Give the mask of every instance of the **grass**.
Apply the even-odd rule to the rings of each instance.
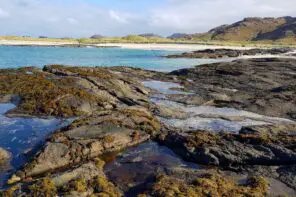
[[[54,183],[48,178],[44,178],[39,182],[30,186],[29,187],[30,192],[30,196],[37,197],[41,196],[45,197],[49,197],[56,196],[57,192],[57,189]]]
[[[14,36],[0,36],[0,42],[1,40],[12,41],[28,41],[45,42],[50,42],[65,43],[76,44],[78,43],[76,39],[66,38],[38,38],[30,37]]]
[[[64,39],[60,38],[36,38],[30,37],[8,36],[0,36],[0,41],[15,41],[38,42],[42,42],[64,43],[78,45],[87,45],[98,44],[115,43],[113,44],[120,43],[143,44],[150,44],[154,43],[163,44],[194,44],[209,45],[232,46],[260,47],[296,47],[296,38],[288,38],[280,40],[273,41],[269,40],[265,41],[237,41],[229,40],[225,41],[221,40],[212,40],[206,36],[202,36],[198,38],[187,39],[185,38],[177,39],[173,39],[154,37],[150,37],[148,38],[136,35],[129,35],[124,37],[106,37],[97,39],[87,38],[78,38],[80,39],[68,38]]]

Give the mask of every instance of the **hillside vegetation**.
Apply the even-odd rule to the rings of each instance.
[[[214,28],[209,31],[205,33],[199,34],[186,35],[183,38],[191,40],[205,40],[228,41],[270,41],[287,42],[296,41],[296,18],[291,17],[269,18],[258,18],[252,17],[254,18],[246,18],[241,21],[235,23],[230,25],[224,25]]]

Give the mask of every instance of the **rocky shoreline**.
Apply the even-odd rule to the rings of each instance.
[[[236,49],[208,49],[195,51],[191,52],[186,52],[181,54],[169,55],[165,57],[170,58],[199,58],[209,59],[230,58],[234,58],[244,56],[268,55],[283,55],[293,51],[293,49],[288,48],[284,48],[264,49],[259,49],[255,48],[253,49],[248,49],[244,50]]]
[[[32,67],[28,68],[0,70],[0,101],[18,103],[17,107],[6,114],[16,116],[29,115],[36,116],[77,117],[73,123],[56,131],[48,137],[44,145],[23,168],[14,173],[3,192],[4,196],[100,196],[260,196],[296,195],[295,169],[296,165],[296,101],[294,97],[296,90],[296,61],[292,59],[267,59],[236,60],[232,62],[211,64],[165,73],[126,67],[68,67],[60,65],[45,66],[42,70]],[[135,147],[148,141],[154,141],[159,143],[145,146],[131,154],[128,147]],[[123,175],[137,173],[130,178],[118,177],[113,180],[108,168]],[[166,152],[157,146],[163,146],[173,151],[175,155]],[[146,179],[138,180],[134,178],[145,175]],[[105,155],[111,153],[115,155],[111,159]],[[110,160],[119,162],[110,165]],[[199,166],[191,166],[187,161]],[[160,159],[167,158],[169,162]]]

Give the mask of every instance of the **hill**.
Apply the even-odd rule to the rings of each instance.
[[[254,17],[246,18],[241,21],[239,21],[230,25],[222,25],[218,27],[212,29],[205,33],[202,33],[187,35],[183,37],[184,39],[195,40],[208,40],[231,41],[257,41],[270,40],[275,41],[280,40],[291,39],[296,40],[296,18],[288,16],[287,17],[271,18],[264,18]]]

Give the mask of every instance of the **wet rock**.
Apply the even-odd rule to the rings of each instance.
[[[0,89],[1,101],[13,100],[10,95],[18,95],[21,99],[18,107],[9,113],[19,115],[25,114],[43,116],[57,116],[68,117],[86,115],[91,115],[95,110],[112,109],[120,105],[130,106],[135,105],[149,106],[147,96],[148,90],[134,78],[123,75],[115,74],[107,69],[101,68],[79,67],[68,67],[60,65],[44,66],[43,71],[33,68],[9,69],[0,70],[0,80],[1,78]]]
[[[223,58],[232,58],[242,56],[246,56],[265,55],[275,55],[284,54],[292,51],[291,49],[287,48],[275,48],[273,49],[252,49],[244,50],[224,49],[208,49],[190,52],[186,52],[181,54],[171,55],[165,56],[168,58],[208,58],[212,59]]]
[[[88,181],[93,179],[98,176],[105,176],[102,170],[103,169],[99,169],[94,162],[90,162],[80,166],[77,168],[68,170],[68,171],[61,173],[59,173],[51,177],[51,181],[58,187],[60,187],[64,185],[66,185],[72,181],[83,179]]]
[[[284,126],[280,126],[255,126],[253,130],[261,130],[261,133],[251,132],[247,132],[245,130],[252,131],[251,127],[243,128],[239,134],[227,133],[219,133],[203,131],[194,131],[186,133],[174,133],[168,134],[166,138],[160,138],[160,141],[173,149],[184,158],[190,161],[202,164],[219,166],[234,169],[238,166],[253,165],[281,165],[296,164],[295,139],[294,130],[288,130],[295,127],[295,125]]]
[[[296,165],[292,165],[288,166],[283,166],[278,168],[277,172],[279,175],[279,180],[280,180],[284,183],[291,187],[292,188],[296,191]]]
[[[184,119],[184,118],[188,117],[187,113],[186,113],[183,111],[179,109],[162,105],[156,105],[154,111],[153,109],[154,114],[156,114],[158,116],[166,118],[180,119]]]
[[[8,161],[11,157],[10,153],[4,149],[0,147],[0,165]]]
[[[252,177],[247,180],[246,184],[240,185],[234,182],[233,180],[225,178],[218,174],[203,174],[202,176],[198,177],[193,181],[180,180],[180,179],[164,175],[160,175],[152,186],[151,189],[144,193],[153,196],[249,196],[266,196],[268,189],[268,181],[262,177]]]
[[[53,134],[49,139],[44,148],[36,157],[33,162],[29,163],[23,170],[17,173],[23,179],[27,177],[34,176],[62,168],[82,162],[90,158],[96,157],[106,152],[115,151],[138,144],[149,139],[151,134],[160,130],[160,122],[148,112],[145,108],[139,107],[127,107],[114,111],[104,111],[98,112],[88,117],[80,119],[74,122],[69,126]]]
[[[9,184],[13,184],[20,181],[21,179],[21,178],[15,175],[13,175],[8,181],[7,183]]]
[[[244,110],[271,116],[295,119],[294,113],[296,106],[296,101],[294,95],[296,92],[296,82],[295,78],[296,74],[296,61],[292,59],[262,58],[260,59],[252,59],[238,60],[231,62],[218,63],[198,66],[194,68],[183,69],[171,72],[170,75],[174,76],[178,75],[180,80],[189,79],[195,82],[190,83],[184,83],[185,88],[202,96],[202,104],[220,107],[230,107]],[[183,95],[180,100],[184,103],[190,103],[194,96],[188,95]]]

